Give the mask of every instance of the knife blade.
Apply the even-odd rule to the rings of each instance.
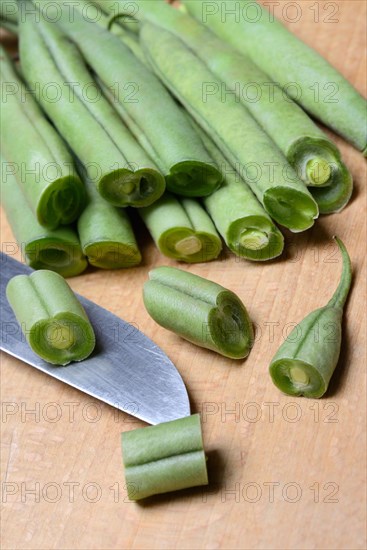
[[[6,298],[6,285],[13,276],[20,274],[30,274],[33,270],[5,254],[0,252],[0,290],[1,322],[0,349],[51,376],[118,409],[134,416],[150,424],[156,424],[190,415],[190,406],[187,392],[183,380],[173,363],[159,347],[133,325],[126,322],[84,297],[77,295],[86,311],[96,333],[96,348],[90,357],[79,363],[73,363],[66,367],[53,366],[38,357],[29,346]]]

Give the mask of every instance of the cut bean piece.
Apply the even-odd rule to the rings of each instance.
[[[150,280],[144,284],[144,303],[148,312],[157,323],[195,344],[234,359],[241,359],[246,357],[249,353],[253,343],[253,328],[245,307],[238,297],[232,292],[213,282],[175,268],[159,267],[149,273]]]
[[[138,210],[161,253],[168,257],[189,263],[205,262],[217,258],[222,249],[222,243],[213,223],[203,207],[196,201],[192,199],[179,199],[167,193],[158,201],[149,207]]]
[[[12,278],[7,285],[6,294],[10,305],[32,350],[43,359],[52,364],[65,366],[72,361],[81,361],[91,354],[95,345],[95,337],[93,329],[83,307],[65,280],[55,272],[44,270],[33,272],[30,276],[24,275],[19,275]]]
[[[136,501],[154,495],[208,484],[206,461],[203,443],[200,416],[196,414],[191,416],[153,426],[138,429],[122,433],[122,449],[126,483],[129,498]]]

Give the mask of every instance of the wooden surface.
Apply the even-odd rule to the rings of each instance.
[[[209,278],[233,290],[244,300],[257,327],[257,342],[249,358],[241,364],[195,347],[157,326],[144,311],[141,290],[150,267],[171,263],[158,254],[144,230],[139,233],[145,264],[129,271],[107,272],[94,270],[69,281],[73,289],[129,321],[134,322],[172,357],[187,384],[193,412],[202,412],[204,437],[209,459],[210,486],[156,498],[141,506],[127,501],[120,450],[120,432],[144,425],[4,354],[1,358],[3,411],[2,426],[2,455],[3,495],[2,548],[57,549],[264,548],[365,548],[365,505],[366,329],[365,325],[366,291],[366,166],[363,157],[340,139],[336,140],[355,179],[355,190],[352,202],[342,214],[322,218],[311,231],[300,235],[286,234],[287,251],[282,259],[265,265],[249,263],[225,253],[219,262],[186,267],[189,271]],[[336,285],[342,264],[330,237],[337,233],[347,245],[354,264],[354,286],[345,315],[343,347],[340,362],[326,397],[317,401],[283,396],[271,383],[267,368],[270,360],[289,329],[311,310],[326,303]],[[302,9],[302,18],[290,27],[325,56],[365,94],[365,2],[344,0],[333,2],[297,2]],[[3,244],[14,241],[4,218],[1,223]],[[332,5],[338,7],[337,22],[323,22]],[[316,24],[311,6],[320,7],[320,22]]]

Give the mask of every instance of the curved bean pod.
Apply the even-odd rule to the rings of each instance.
[[[116,14],[116,19],[111,20],[109,16],[114,7],[108,3],[110,2],[97,2],[89,0],[78,0],[76,8],[83,12],[83,9],[88,10],[88,16],[92,21],[96,21],[102,28],[107,29],[121,40],[143,64],[147,64],[146,60],[139,43],[138,29],[127,28]]]
[[[275,385],[286,394],[316,398],[321,397],[326,391],[338,361],[341,346],[342,330],[341,324],[344,306],[350,289],[352,278],[351,262],[347,250],[340,239],[335,238],[341,252],[343,263],[341,279],[337,289],[327,305],[312,312],[293,329],[272,360],[270,366],[270,374]]]

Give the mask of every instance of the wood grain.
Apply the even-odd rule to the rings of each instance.
[[[127,502],[120,450],[120,432],[144,425],[2,353],[1,360],[2,388],[2,548],[7,549],[110,549],[287,548],[357,549],[366,547],[365,532],[366,323],[366,164],[362,156],[339,138],[335,138],[356,181],[352,203],[340,214],[321,218],[312,230],[302,235],[286,234],[287,251],[282,259],[263,265],[241,261],[226,253],[215,263],[183,267],[189,271],[209,278],[235,291],[244,300],[257,327],[257,343],[247,361],[239,364],[193,346],[157,326],[144,311],[141,290],[150,267],[173,264],[158,254],[144,230],[138,230],[144,257],[143,266],[128,271],[108,272],[93,270],[69,281],[73,289],[123,318],[134,323],[168,353],[182,374],[190,395],[193,412],[202,412],[205,444],[209,458],[210,487],[155,498],[142,505]],[[343,351],[328,394],[318,401],[285,397],[272,385],[267,369],[271,358],[289,329],[311,310],[325,304],[336,285],[342,264],[330,237],[336,233],[345,241],[353,260],[354,286],[345,315]],[[303,10],[299,22],[287,26],[318,50],[365,94],[366,2],[360,1],[317,2],[305,0],[296,4]],[[6,251],[14,240],[5,218],[1,217],[2,247]],[[337,7],[336,23],[323,21],[333,5]],[[320,23],[314,22],[314,4],[320,7]],[[281,16],[286,2],[281,2],[274,11]]]

